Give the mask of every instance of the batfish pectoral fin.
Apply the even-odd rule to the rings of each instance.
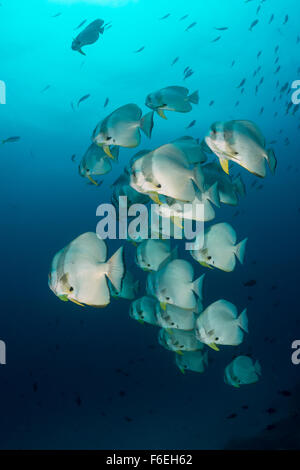
[[[66,302],[69,300],[66,294],[64,295],[59,295],[58,298],[63,301]]]
[[[166,303],[164,302],[160,302],[160,305],[161,309],[165,311],[166,309]]]
[[[112,159],[116,159],[115,158],[112,154],[108,145],[103,145],[103,150],[106,154],[107,155]]]
[[[179,355],[184,355],[182,351],[180,350],[176,350],[175,352]]]
[[[167,118],[164,113],[164,110],[160,108],[156,109],[156,110],[159,116],[166,120],[167,120]]]
[[[144,324],[144,321],[140,319],[136,320],[141,324]]]
[[[207,345],[211,348],[216,351],[220,351],[218,347],[217,347],[215,343],[207,343]]]
[[[167,328],[166,331],[171,335],[172,335],[175,333],[171,330],[173,329]]]
[[[229,174],[229,163],[228,159],[224,158],[219,158],[220,164],[223,170],[226,174]]]
[[[92,183],[97,186],[98,186],[98,183],[89,175],[87,175],[87,177],[91,182]]]
[[[213,267],[207,263],[205,262],[200,262],[199,260],[199,263],[201,266],[209,268],[209,269],[213,269]]]
[[[181,367],[179,367],[180,370],[182,374],[185,374],[185,369]]]
[[[161,200],[160,202],[159,197],[157,193],[152,192],[147,194],[149,195],[149,196],[155,203],[160,205],[161,204]]]
[[[69,299],[70,301],[80,306],[84,307],[85,305],[81,303],[74,299],[70,298]]]
[[[182,222],[182,218],[180,217],[175,216],[171,216],[171,220],[173,223],[173,224],[182,229],[183,227]]]

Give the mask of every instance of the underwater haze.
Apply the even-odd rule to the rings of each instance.
[[[296,0],[212,0],[208,1],[190,0],[0,0],[0,33],[1,55],[0,154],[2,217],[2,256],[0,338],[6,344],[6,364],[0,364],[0,449],[261,449],[300,448],[299,422],[300,418],[299,388],[300,366],[292,362],[292,343],[300,338],[299,301],[299,237],[300,217],[299,156],[300,116],[298,105],[292,102],[293,82],[300,79],[300,3]],[[266,178],[260,178],[233,162],[234,175],[241,173],[247,191],[237,206],[221,205],[212,224],[226,222],[235,229],[239,241],[248,238],[244,264],[237,263],[233,272],[207,268],[194,262],[181,242],[180,256],[193,264],[196,279],[204,273],[203,308],[220,299],[226,299],[235,305],[239,313],[247,308],[249,332],[239,346],[221,346],[219,352],[208,347],[209,363],[204,373],[188,371],[183,375],[175,364],[175,353],[162,348],[157,339],[158,327],[138,323],[129,317],[130,300],[114,299],[103,309],[63,302],[48,288],[48,274],[54,255],[83,232],[95,232],[99,219],[95,212],[100,203],[110,202],[113,182],[118,178],[134,154],[142,149],[152,150],[187,134],[202,142],[212,123],[246,119],[255,122],[266,139],[266,148],[272,148],[277,160],[275,176],[267,168]],[[198,90],[199,100],[188,113],[166,111],[167,120],[155,113],[151,140],[143,133],[138,148],[120,148],[119,158],[98,187],[79,175],[78,167],[97,124],[116,109],[129,103],[136,103],[144,113],[151,111],[145,104],[147,94],[169,86],[187,87],[190,93]],[[260,362],[262,373],[257,383],[236,388],[224,383],[224,369],[237,355],[247,355]],[[125,262],[142,286],[139,296],[144,295],[146,274],[134,263],[136,246],[124,240],[106,240],[109,256],[124,245]],[[102,19],[105,26],[98,40],[81,48],[85,55],[71,47],[76,36],[95,19]]]

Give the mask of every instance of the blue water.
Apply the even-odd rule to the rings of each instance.
[[[300,114],[285,111],[292,94],[285,91],[280,99],[280,87],[300,78],[298,44],[300,4],[297,0],[278,1],[211,0],[204,2],[197,0],[142,0],[118,2],[90,1],[2,0],[0,8],[1,79],[7,84],[7,104],[0,106],[1,127],[0,139],[20,135],[20,141],[1,145],[0,158],[2,221],[0,337],[7,345],[7,364],[0,366],[0,448],[5,449],[164,449],[220,449],[235,446],[280,447],[281,438],[287,439],[287,446],[300,447],[300,439],[291,439],[299,432],[297,387],[299,382],[300,367],[291,363],[291,342],[300,338],[299,319],[299,120]],[[153,148],[186,134],[202,139],[211,123],[217,120],[246,119],[255,121],[269,142],[273,140],[278,163],[277,174],[258,181],[264,188],[250,187],[256,177],[239,168],[247,187],[247,195],[237,207],[222,206],[214,220],[231,222],[240,239],[249,236],[245,264],[237,266],[233,273],[207,270],[204,291],[204,306],[221,298],[229,299],[240,311],[247,306],[250,332],[240,348],[224,347],[220,352],[210,351],[211,362],[205,374],[189,373],[182,375],[174,364],[174,355],[158,346],[156,328],[136,323],[128,317],[129,301],[115,300],[103,311],[60,301],[48,288],[47,275],[54,254],[81,233],[96,230],[96,206],[110,200],[110,186],[134,152],[122,148],[119,161],[100,188],[89,185],[78,175],[77,164],[90,143],[90,136],[97,122],[121,105],[135,102],[145,111],[144,100],[148,93],[169,85],[187,86],[192,91],[199,89],[199,103],[189,114],[169,113],[166,121],[156,116],[151,142],[143,135],[140,148]],[[257,384],[236,390],[223,382],[223,369],[237,353],[250,353],[262,363],[262,378]],[[86,57],[70,49],[75,27],[86,18],[89,22],[98,17],[113,24],[96,43],[85,48]],[[86,94],[92,95],[73,111],[70,104]],[[126,255],[129,266],[135,249],[127,242]],[[183,69],[191,66],[195,73],[183,82]],[[109,241],[109,252],[113,253],[121,242]],[[247,78],[244,94],[237,87],[243,78]],[[243,283],[251,279],[258,281],[254,287],[245,287]],[[249,26],[256,17],[260,20],[250,33]],[[290,398],[279,395],[280,390],[291,391]],[[255,96],[255,87],[262,77],[264,81]],[[185,127],[194,119],[198,122],[186,132]],[[194,265],[197,277],[205,269]],[[277,428],[266,432],[266,426],[273,423]],[[185,28],[195,20],[196,26],[185,32]],[[265,410],[274,407],[277,413],[270,415]],[[110,101],[106,109],[102,107],[107,96]],[[262,70],[254,77],[253,72],[260,65]],[[214,27],[229,27],[220,33]],[[137,278],[142,272],[133,267]],[[177,55],[180,61],[170,66]],[[142,53],[132,52],[144,46]],[[226,419],[234,412],[237,418]],[[268,24],[272,12],[275,20]],[[158,20],[169,12],[169,18]],[[220,35],[220,41],[210,42]],[[187,13],[188,19],[179,21]]]

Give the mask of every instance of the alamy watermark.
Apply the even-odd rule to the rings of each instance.
[[[4,81],[0,80],[0,104],[6,104],[6,85]]]
[[[300,363],[300,340],[294,340],[291,346],[292,349],[295,349],[291,357],[292,363],[295,365],[299,365]]]
[[[152,204],[148,205],[140,204],[133,204],[127,207],[127,196],[119,196],[118,211],[113,204],[109,203],[100,204],[96,211],[96,215],[102,218],[97,224],[96,231],[97,235],[102,239],[128,239],[134,241],[140,241],[148,239],[185,239],[189,241],[185,245],[186,250],[198,250],[202,248],[204,243],[204,205],[201,203],[196,204],[186,203],[175,203],[171,207],[166,204]]]
[[[300,104],[300,80],[294,80],[291,86],[292,89],[296,89],[296,91],[294,91],[291,97],[291,99],[292,103],[296,105]]]
[[[2,340],[0,340],[0,365],[5,365],[6,363],[6,345],[4,341]]]

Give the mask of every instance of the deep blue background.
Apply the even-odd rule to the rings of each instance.
[[[300,368],[291,364],[291,342],[300,338],[299,321],[299,115],[285,112],[292,93],[279,94],[281,86],[298,78],[300,44],[296,43],[299,27],[300,6],[298,0],[268,0],[261,4],[257,25],[250,33],[249,26],[256,17],[257,0],[245,4],[244,0],[185,0],[140,0],[120,6],[103,6],[104,1],[87,1],[3,0],[0,9],[0,43],[1,57],[0,78],[7,84],[7,104],[0,106],[0,139],[20,134],[20,142],[0,146],[1,202],[1,295],[0,338],[7,343],[7,366],[0,366],[0,448],[137,448],[212,449],[230,446],[230,441],[260,436],[268,446],[278,446],[277,439],[294,431],[293,417],[299,405],[295,388],[299,380]],[[223,298],[234,302],[240,311],[247,306],[250,332],[239,348],[224,347],[219,353],[210,350],[211,363],[205,374],[187,373],[184,377],[174,365],[174,355],[157,345],[157,329],[132,321],[128,315],[128,301],[114,301],[104,310],[85,308],[59,301],[48,288],[47,275],[52,256],[80,233],[95,229],[97,221],[95,214],[98,204],[109,201],[110,186],[134,152],[121,149],[120,161],[101,188],[91,186],[78,176],[77,164],[90,142],[90,136],[97,122],[114,109],[131,101],[143,106],[146,94],[167,85],[187,85],[191,91],[199,90],[200,102],[189,114],[168,113],[167,122],[157,117],[151,141],[144,137],[140,148],[152,148],[186,134],[201,138],[214,120],[244,119],[255,120],[268,141],[277,140],[273,146],[278,160],[278,172],[250,187],[255,177],[241,169],[248,193],[238,208],[221,207],[215,220],[232,223],[240,239],[249,236],[245,264],[231,273],[207,270],[204,291],[204,304]],[[261,362],[263,374],[258,384],[237,390],[223,383],[223,369],[236,353],[250,353]],[[86,58],[70,49],[75,27],[85,18],[91,21],[100,17],[114,25],[95,44],[86,48]],[[90,98],[73,111],[69,103],[88,93]],[[196,73],[183,82],[183,69],[190,65]],[[129,266],[134,252],[132,246],[125,244]],[[257,285],[250,288],[242,284],[250,279],[257,279]],[[284,389],[292,391],[292,397],[283,397],[277,392]],[[247,77],[244,95],[236,86]],[[257,95],[254,88],[263,75],[264,81]],[[275,430],[264,431],[265,426],[278,421]],[[198,123],[188,131],[184,129],[194,118]],[[278,411],[270,417],[265,410],[272,406]],[[108,242],[112,254],[120,242]],[[229,26],[228,31],[218,32],[213,27]],[[287,431],[279,421],[290,419]],[[276,65],[274,49],[278,45],[279,61]],[[183,30],[194,21],[198,24],[189,31]],[[262,69],[255,78],[252,73],[260,64]],[[111,101],[104,111],[103,104],[107,96]],[[267,25],[272,12],[275,16],[273,24]],[[234,420],[225,419],[232,413],[238,413]],[[176,56],[181,58],[172,68],[171,63]],[[139,54],[132,53],[144,45],[145,49]],[[198,276],[204,269],[194,265]],[[188,12],[189,16],[185,21],[177,21]],[[222,39],[215,43],[210,42],[220,34]],[[166,20],[158,20],[167,13],[172,13]],[[70,156],[75,153],[77,162],[73,163]],[[282,70],[274,76],[278,64]],[[49,91],[40,92],[49,83]],[[290,19],[283,25],[286,13]]]

